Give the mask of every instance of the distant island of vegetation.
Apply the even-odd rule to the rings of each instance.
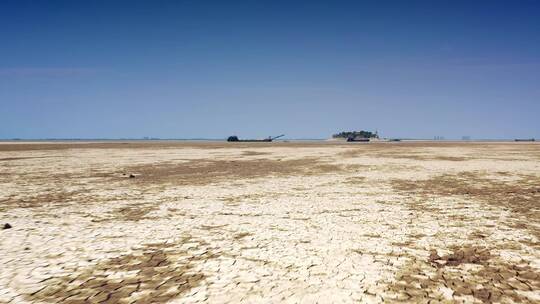
[[[377,132],[363,131],[364,130],[360,131],[346,131],[331,135],[333,136],[331,137],[336,139],[340,138],[344,138],[346,139],[353,138],[379,138]]]

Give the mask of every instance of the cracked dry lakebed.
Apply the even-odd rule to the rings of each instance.
[[[536,143],[423,142],[369,143],[317,142],[244,143],[152,141],[148,142],[80,142],[0,143],[0,303],[398,303],[540,303],[540,145]]]

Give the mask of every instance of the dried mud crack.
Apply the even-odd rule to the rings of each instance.
[[[464,246],[453,246],[449,254],[439,255],[437,249],[432,249],[428,258],[424,260],[409,256],[409,261],[396,276],[395,281],[386,286],[391,293],[390,299],[414,302],[425,302],[431,300],[443,301],[450,297],[457,301],[472,302],[476,300],[486,303],[501,302],[536,303],[535,295],[540,289],[540,272],[524,260],[516,264],[511,264],[494,254],[487,248],[468,245]]]
[[[43,288],[27,296],[26,300],[53,303],[74,303],[78,302],[109,303],[127,302],[132,303],[165,302],[180,296],[195,287],[200,285],[206,278],[205,274],[194,269],[197,265],[218,256],[207,250],[199,254],[193,254],[188,251],[177,249],[182,244],[160,243],[144,245],[141,249],[131,253],[100,261],[95,265],[78,269],[74,273],[47,279]],[[189,238],[184,238],[182,242],[194,242]]]

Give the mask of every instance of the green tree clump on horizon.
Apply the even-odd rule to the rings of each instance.
[[[378,136],[376,132],[374,133],[369,131],[365,131],[361,130],[363,131],[345,131],[335,134],[332,135],[333,138],[378,138]]]

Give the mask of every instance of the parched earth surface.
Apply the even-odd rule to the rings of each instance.
[[[95,143],[0,143],[0,303],[186,303],[199,302],[222,303],[314,303],[392,302],[540,303],[540,145],[533,143],[452,143],[412,142],[355,144],[321,142],[289,143],[135,142]]]

